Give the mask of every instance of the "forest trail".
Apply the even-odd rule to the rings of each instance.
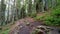
[[[10,32],[8,33],[11,34],[31,34],[31,32],[35,29],[36,29],[37,26],[41,26],[45,28],[49,26],[47,26],[40,25],[44,23],[40,22],[35,22],[33,18],[24,18],[26,19],[22,19],[16,22],[14,26],[10,27],[12,28]],[[59,34],[57,30],[58,29],[54,27],[50,27],[55,30],[49,32],[49,34]]]
[[[43,23],[35,22],[34,24],[34,19],[32,18],[24,18],[26,19],[22,19],[16,22],[11,28],[11,30],[9,34],[14,34],[14,31],[15,33],[17,29],[19,32],[19,33],[23,34],[27,34],[31,32],[29,31],[32,31],[33,27],[35,27]],[[28,21],[29,24],[27,24]],[[24,32],[25,33],[23,33],[23,32]],[[28,33],[26,33],[26,32],[27,32]]]
[[[25,17],[27,18],[23,18],[15,22],[15,24],[11,25],[13,26],[9,28],[12,30],[14,29],[14,28],[22,23],[26,23],[24,21],[32,22],[36,21],[34,19],[30,17]],[[37,16],[44,16],[46,14],[44,13],[41,13],[37,14]]]

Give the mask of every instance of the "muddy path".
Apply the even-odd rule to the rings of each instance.
[[[24,19],[17,21],[14,28],[10,30],[12,31],[9,32],[9,34],[31,34],[31,32],[35,29],[36,29],[37,26],[41,26],[45,28],[49,26],[40,25],[44,23],[40,22],[36,22],[32,19],[31,18],[27,18],[25,19]],[[60,34],[57,29],[58,28],[53,27],[49,27],[55,30],[52,30],[48,33],[51,34]]]

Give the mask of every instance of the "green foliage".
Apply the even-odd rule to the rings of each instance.
[[[51,10],[50,14],[48,13],[45,14],[45,16],[37,16],[36,15],[35,20],[39,21],[37,20],[42,21],[43,20],[46,25],[53,26],[60,26],[60,8],[58,7],[56,8],[52,10]]]
[[[45,17],[42,16],[36,16],[34,19],[38,21],[44,20],[42,19]]]
[[[31,17],[36,17],[36,13],[34,12],[28,15]]]
[[[46,25],[57,26],[59,26],[60,24],[60,9],[56,9],[52,11],[50,15],[46,16],[45,21]]]
[[[9,30],[7,30],[2,33],[3,34],[8,34]]]
[[[9,29],[1,32],[0,33],[1,34],[8,34],[10,30]]]

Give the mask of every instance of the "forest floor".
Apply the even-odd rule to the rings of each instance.
[[[27,24],[23,21],[27,21],[31,23],[35,22],[34,18],[27,17],[22,19],[21,19],[15,22],[16,23],[10,26],[10,30],[13,30],[17,27],[22,23],[25,23],[22,25]],[[46,15],[43,13],[38,13],[40,14],[36,14],[39,16]],[[36,23],[39,24],[43,24],[41,21],[40,23]]]
[[[23,19],[22,19],[16,22],[15,25],[12,26],[11,28],[12,28],[10,32],[8,33],[11,34],[31,34],[33,30],[34,31],[38,26],[43,26],[41,27],[45,28],[49,27],[45,25],[41,25],[44,23],[40,22],[35,22],[33,18],[28,18],[30,17]],[[55,27],[51,27],[51,29],[55,29],[49,32],[51,34],[59,34],[57,28]]]
[[[38,29],[38,25],[39,26],[47,30],[49,30],[46,28],[52,29],[54,30],[50,30],[49,33],[50,34],[60,34],[58,30],[59,28],[60,30],[60,28],[54,27],[55,26],[50,27],[52,26],[47,26],[41,21],[35,21],[34,18],[27,17],[23,19],[21,19],[15,22],[15,23],[11,28],[10,26],[10,30],[9,34],[31,34],[37,27]],[[44,16],[46,14],[44,13],[40,13],[36,15],[40,16]],[[50,13],[50,12],[49,11],[49,13]],[[44,34],[44,31],[43,32]]]
[[[13,26],[9,28],[12,29],[19,25],[21,24],[19,23],[24,23],[24,21],[33,22],[35,22],[34,18],[28,17],[24,18],[23,18],[17,21],[16,21],[14,25],[11,25]],[[38,13],[37,16],[44,16],[46,14],[44,13],[40,12],[42,13]],[[43,22],[39,22],[42,24],[43,24]]]
[[[2,27],[2,31],[0,33],[2,33],[9,29],[10,30],[12,30],[19,25],[21,24],[19,24],[20,22],[18,21],[21,21],[23,23],[25,20],[30,22],[34,22],[34,19],[29,17],[24,18],[19,20],[14,22],[16,23],[12,24],[9,24],[5,26]],[[36,14],[40,16],[41,14],[42,13],[38,14]]]
[[[17,23],[10,28],[12,28],[10,33],[8,34],[13,34],[18,30],[19,32],[19,34],[30,34],[30,30],[31,32],[34,26],[35,28],[38,24],[39,25],[43,23],[35,22],[34,24],[34,19],[32,18],[24,18],[26,19],[22,19],[16,22]],[[15,32],[13,32],[14,30]],[[15,26],[15,27],[14,28],[14,26]],[[17,28],[17,29],[16,30],[16,28]]]
[[[18,34],[31,34],[33,30],[34,31],[34,29],[36,29],[37,28],[37,26],[42,26],[43,27],[46,28],[46,25],[44,25],[44,23],[42,21],[35,21],[34,18],[31,18],[31,17],[26,17],[26,18],[23,18],[17,21],[15,21],[15,23],[10,26],[9,26],[9,29],[10,31],[9,31],[9,34],[14,34],[18,32]],[[54,30],[49,32],[50,34],[59,34],[56,27],[51,27],[52,29],[55,29]],[[45,15],[45,13],[39,13],[39,14],[37,14],[37,16],[44,16]],[[48,12],[47,12],[48,13]],[[49,13],[50,13],[50,12]],[[48,26],[47,27],[48,27]],[[50,26],[49,26],[50,27]],[[52,33],[51,33],[52,32]]]

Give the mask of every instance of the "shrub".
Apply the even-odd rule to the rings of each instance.
[[[53,10],[50,15],[51,16],[48,15],[47,17],[46,15],[45,22],[46,25],[58,26],[60,25],[60,9],[55,9],[57,10]]]
[[[53,9],[50,14],[46,13],[45,16],[37,16],[36,15],[35,20],[40,21],[42,21],[43,20],[46,25],[55,26],[60,26],[60,8],[55,8],[57,9]]]

